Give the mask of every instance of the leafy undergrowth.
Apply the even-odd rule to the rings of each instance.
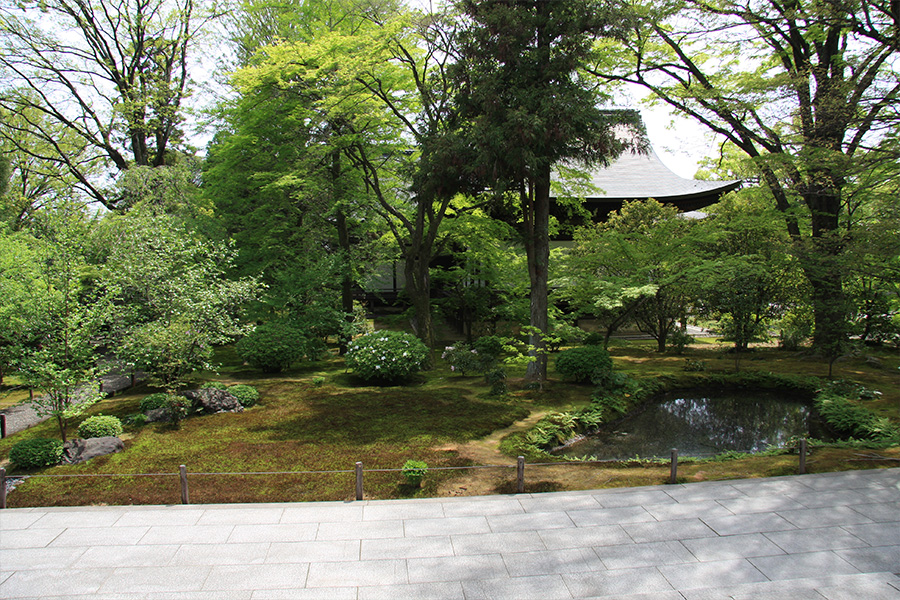
[[[401,386],[370,387],[347,373],[340,358],[301,363],[276,377],[265,377],[244,367],[224,350],[221,355],[225,363],[219,374],[203,373],[198,378],[254,384],[261,392],[260,404],[242,413],[191,417],[177,429],[158,423],[125,430],[126,451],[81,465],[53,467],[25,475],[88,475],[117,472],[118,477],[28,478],[7,498],[10,506],[118,504],[168,504],[180,502],[179,465],[187,465],[190,502],[203,503],[345,500],[354,496],[354,465],[358,460],[364,463],[366,498],[420,497],[514,492],[515,468],[441,471],[438,467],[462,467],[474,464],[457,452],[461,443],[482,438],[535,412],[576,410],[589,404],[592,387],[566,383],[554,378],[539,390],[523,390],[522,373],[509,369],[510,394],[500,399],[490,397],[483,376],[458,376],[441,364]],[[635,377],[681,381],[734,372],[736,362],[719,347],[693,346],[683,355],[660,355],[643,343],[628,343],[610,348],[616,367]],[[658,484],[668,481],[668,465],[638,464],[620,465],[528,465],[525,484],[528,492]],[[895,381],[900,358],[884,352],[880,370],[860,358],[837,363],[836,375],[883,392],[863,405],[896,422],[900,421],[900,388]],[[797,455],[784,455],[682,465],[679,469],[680,481],[785,475],[797,472]],[[807,463],[810,472],[899,465],[900,449],[815,448]],[[800,354],[767,349],[748,354],[739,365],[743,373],[756,371],[822,377],[828,368],[822,361]],[[124,417],[137,411],[140,398],[154,390],[142,387],[99,403],[90,412]],[[12,443],[34,437],[59,437],[54,422],[46,422],[0,441],[0,457],[7,457]],[[399,470],[408,458],[427,462],[430,469],[421,488],[409,486]],[[683,368],[687,359],[705,361],[706,373],[686,373]],[[369,469],[397,469],[390,472],[373,472]]]

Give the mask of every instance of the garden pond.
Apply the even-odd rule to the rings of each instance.
[[[573,442],[553,452],[557,455],[577,458],[614,459],[668,457],[674,447],[681,456],[707,457],[727,451],[758,452],[773,446],[783,446],[791,437],[826,437],[810,403],[798,401],[797,396],[786,392],[742,390],[684,390],[663,394],[643,407],[596,433]]]

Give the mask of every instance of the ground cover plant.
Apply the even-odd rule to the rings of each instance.
[[[494,397],[483,375],[461,375],[439,360],[431,370],[413,375],[404,385],[376,386],[359,381],[336,354],[325,360],[298,363],[277,376],[264,376],[243,364],[230,347],[218,350],[224,362],[218,373],[199,373],[201,379],[254,386],[261,393],[257,404],[242,413],[188,417],[177,428],[165,423],[126,423],[123,435],[127,450],[83,464],[24,470],[8,463],[9,473],[33,475],[9,494],[9,506],[84,504],[178,503],[178,465],[187,464],[192,503],[326,500],[353,498],[355,461],[363,461],[365,469],[394,469],[385,473],[365,473],[365,497],[380,498],[514,492],[515,453],[504,455],[496,448],[504,437],[522,435],[549,413],[573,414],[591,409],[594,386],[553,378],[540,390],[526,389],[523,367],[508,367],[508,393]],[[714,344],[693,344],[683,355],[659,354],[644,342],[617,342],[609,348],[617,372],[639,381],[664,380],[678,385],[724,378],[735,372],[733,359]],[[541,466],[527,467],[526,492],[665,483],[669,467],[645,460],[606,466],[561,464],[558,458],[544,458]],[[871,392],[849,401],[879,417],[899,422],[900,390],[895,382],[900,358],[886,352],[879,355],[883,368],[874,368],[862,355],[837,362],[837,375]],[[797,471],[796,453],[773,456],[742,456],[723,461],[690,462],[679,469],[682,481],[791,474]],[[740,375],[750,386],[771,379],[822,377],[823,361],[801,353],[762,347],[746,356]],[[813,472],[897,465],[900,449],[893,445],[851,444],[813,447],[807,464]],[[153,388],[139,387],[94,405],[89,415],[133,416]],[[13,445],[21,440],[54,436],[53,424],[46,422],[0,441],[0,457],[8,456]],[[427,463],[428,473],[421,488],[409,486],[401,470],[408,460]],[[38,475],[85,475],[115,472],[119,477],[42,478]],[[441,471],[441,467],[477,465],[498,465],[495,469]],[[707,368],[701,372],[684,371],[685,360],[703,361]]]

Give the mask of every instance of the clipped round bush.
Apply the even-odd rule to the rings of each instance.
[[[307,343],[306,338],[300,330],[286,323],[274,322],[258,326],[255,330],[237,342],[235,349],[238,355],[251,366],[267,373],[277,373],[288,367],[304,355]]]
[[[223,390],[223,391],[228,389],[227,385],[221,382],[215,381],[205,382],[201,387],[201,389],[214,389]]]
[[[227,391],[238,399],[239,403],[246,408],[255,405],[259,398],[259,393],[255,387],[243,384],[238,384],[227,387]]]
[[[44,438],[34,438],[19,442],[10,448],[9,459],[18,467],[24,469],[31,469],[59,464],[62,458],[63,446],[60,440]]]
[[[116,437],[122,434],[123,430],[122,422],[116,416],[109,416],[97,415],[88,418],[79,425],[78,430],[78,435],[82,438],[94,438],[112,436]]]
[[[427,363],[429,356],[428,348],[416,337],[408,333],[387,331],[379,331],[356,338],[351,344],[345,356],[346,365],[358,376],[367,381],[378,382],[394,382],[421,370]]]
[[[139,406],[141,413],[146,412],[160,408],[166,405],[167,399],[167,394],[160,392],[161,393],[156,393],[145,396],[140,402]]]
[[[590,382],[599,383],[609,378],[612,372],[612,361],[607,351],[600,346],[591,345],[574,348],[560,352],[556,360],[556,370],[565,377],[572,379],[578,383],[586,383]]]

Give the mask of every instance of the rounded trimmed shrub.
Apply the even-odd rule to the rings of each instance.
[[[612,361],[608,353],[603,347],[593,345],[574,348],[560,352],[556,360],[556,370],[565,377],[572,379],[578,383],[600,383],[608,379],[612,372]]]
[[[246,336],[237,342],[235,349],[238,355],[251,366],[267,373],[277,373],[290,366],[304,355],[307,343],[306,338],[300,330],[285,323],[273,322],[258,326]]]
[[[79,425],[78,430],[78,434],[82,439],[112,436],[116,437],[122,434],[123,430],[122,424],[119,418],[112,416],[97,415],[88,418]]]
[[[256,404],[259,398],[259,392],[255,387],[243,384],[237,384],[228,387],[227,391],[238,399],[239,403],[245,408],[250,407]]]
[[[428,348],[416,337],[408,333],[388,331],[380,331],[364,335],[352,341],[345,357],[346,364],[358,376],[367,381],[378,382],[393,382],[419,371],[427,364],[429,356]]]
[[[18,468],[31,469],[59,464],[63,454],[63,445],[59,440],[44,438],[34,438],[19,442],[10,449],[9,458]]]
[[[167,394],[161,392],[159,393],[149,394],[140,401],[139,408],[142,413],[160,408],[166,405],[167,399]]]
[[[205,382],[201,387],[201,389],[216,389],[224,391],[228,389],[227,385],[221,382],[215,381]]]

